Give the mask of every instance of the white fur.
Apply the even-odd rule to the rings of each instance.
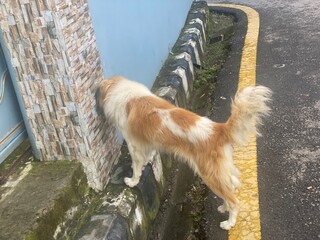
[[[123,135],[127,128],[127,115],[125,109],[128,102],[133,99],[137,97],[145,96],[149,96],[153,95],[148,88],[143,85],[139,83],[130,81],[124,78],[117,83],[108,97],[108,101],[105,102],[103,107],[105,115],[109,117],[114,124],[118,127]]]
[[[162,125],[163,127],[167,127],[173,134],[182,138],[188,139],[190,142],[195,143],[206,140],[212,133],[212,124],[213,122],[209,119],[205,117],[199,118],[201,119],[196,122],[196,125],[191,127],[190,129],[186,131],[181,128],[178,124],[173,121],[170,115],[170,110],[156,110],[160,117],[161,115]]]
[[[208,139],[211,134],[213,134],[212,124],[213,122],[209,119],[205,117],[201,117],[201,119],[196,122],[196,126],[192,126],[190,129],[188,133],[188,139],[193,143],[194,143]]]

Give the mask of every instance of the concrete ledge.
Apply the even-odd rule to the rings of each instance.
[[[130,157],[125,144],[122,148],[122,153],[119,162],[113,169],[111,179],[106,189],[103,194],[102,201],[86,224],[82,227],[76,237],[76,239],[86,240],[93,239],[147,239],[156,216],[159,210],[161,199],[163,195],[167,177],[172,164],[172,157],[165,155],[156,155],[152,162],[147,165],[140,180],[140,182],[136,187],[132,188],[127,187],[122,180],[132,174]],[[181,107],[187,107],[189,99],[193,92],[194,66],[200,66],[204,45],[208,37],[208,27],[209,9],[205,1],[201,2],[194,2],[189,12],[186,23],[170,55],[160,71],[152,89],[157,95]]]
[[[160,199],[164,189],[164,177],[163,170],[164,166],[161,161],[160,155],[156,155],[152,163],[149,163],[144,170],[139,183],[136,187],[132,188],[127,187],[123,182],[124,177],[132,175],[131,162],[130,157],[126,145],[121,148],[122,153],[118,163],[115,167],[112,174],[110,182],[105,190],[102,194],[102,199],[101,203],[97,208],[94,214],[84,226],[76,237],[76,239],[118,239],[111,236],[121,236],[121,239],[146,239],[151,228],[151,224],[157,214],[160,204]]]
[[[66,236],[74,236],[77,231],[79,222],[88,214],[87,209],[90,189],[87,184],[87,179],[80,163],[72,161],[61,161],[57,162],[41,162],[29,163],[17,176],[11,176],[10,180],[0,187],[0,239],[60,239]]]

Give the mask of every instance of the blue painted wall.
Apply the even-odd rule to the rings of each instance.
[[[9,51],[6,47],[4,43],[4,41],[1,29],[0,30],[0,45],[2,57],[8,69],[9,74],[12,81],[11,82],[12,85],[16,94],[17,101],[20,108],[20,110],[17,106],[13,111],[21,111],[22,117],[24,122],[24,126],[27,132],[30,143],[32,147],[35,158],[40,159],[41,159],[39,150],[36,146],[36,142],[35,137],[32,132],[32,129],[29,123],[28,118],[22,97],[21,97],[17,79],[15,79],[15,73],[13,68],[11,62]],[[15,139],[15,140],[10,142],[10,143],[6,148],[6,149],[2,151],[2,155],[0,152],[0,159],[4,160],[6,156],[7,156],[27,137],[25,131],[21,132],[19,132],[19,134]],[[1,113],[0,111],[0,115],[3,116]]]
[[[151,87],[161,67],[166,59],[180,32],[185,23],[186,17],[193,0],[93,0],[89,0],[90,13],[92,18],[98,46],[103,66],[105,77],[120,75],[143,83],[149,87]]]
[[[13,85],[12,79],[11,79],[9,64],[6,62],[2,47],[3,45],[1,35],[0,38],[0,165],[10,154],[27,136],[25,126],[23,122],[23,118],[20,111],[18,102]]]

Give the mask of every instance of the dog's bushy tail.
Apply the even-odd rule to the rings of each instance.
[[[231,115],[226,124],[227,126],[228,132],[232,142],[238,145],[242,145],[246,144],[249,140],[251,135],[255,133],[259,136],[258,126],[262,124],[263,117],[269,115],[270,111],[268,104],[271,99],[272,92],[269,88],[262,86],[253,86],[244,88],[237,93],[232,103],[231,110]]]

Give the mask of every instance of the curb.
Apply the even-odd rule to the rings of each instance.
[[[103,193],[102,202],[88,221],[82,227],[75,238],[79,240],[100,239],[147,239],[160,207],[160,203],[166,186],[166,179],[170,171],[172,163],[172,157],[167,155],[156,155],[151,163],[147,164],[139,183],[136,187],[132,188],[127,187],[123,181],[123,177],[132,175],[130,155],[125,144],[121,151],[122,153],[118,163],[114,168],[112,172],[110,181]],[[155,94],[181,107],[187,107],[189,99],[193,92],[194,70],[194,66],[200,66],[204,45],[208,38],[208,25],[209,9],[205,1],[201,1],[193,3],[187,17],[186,23],[169,56],[161,69],[152,89]]]

